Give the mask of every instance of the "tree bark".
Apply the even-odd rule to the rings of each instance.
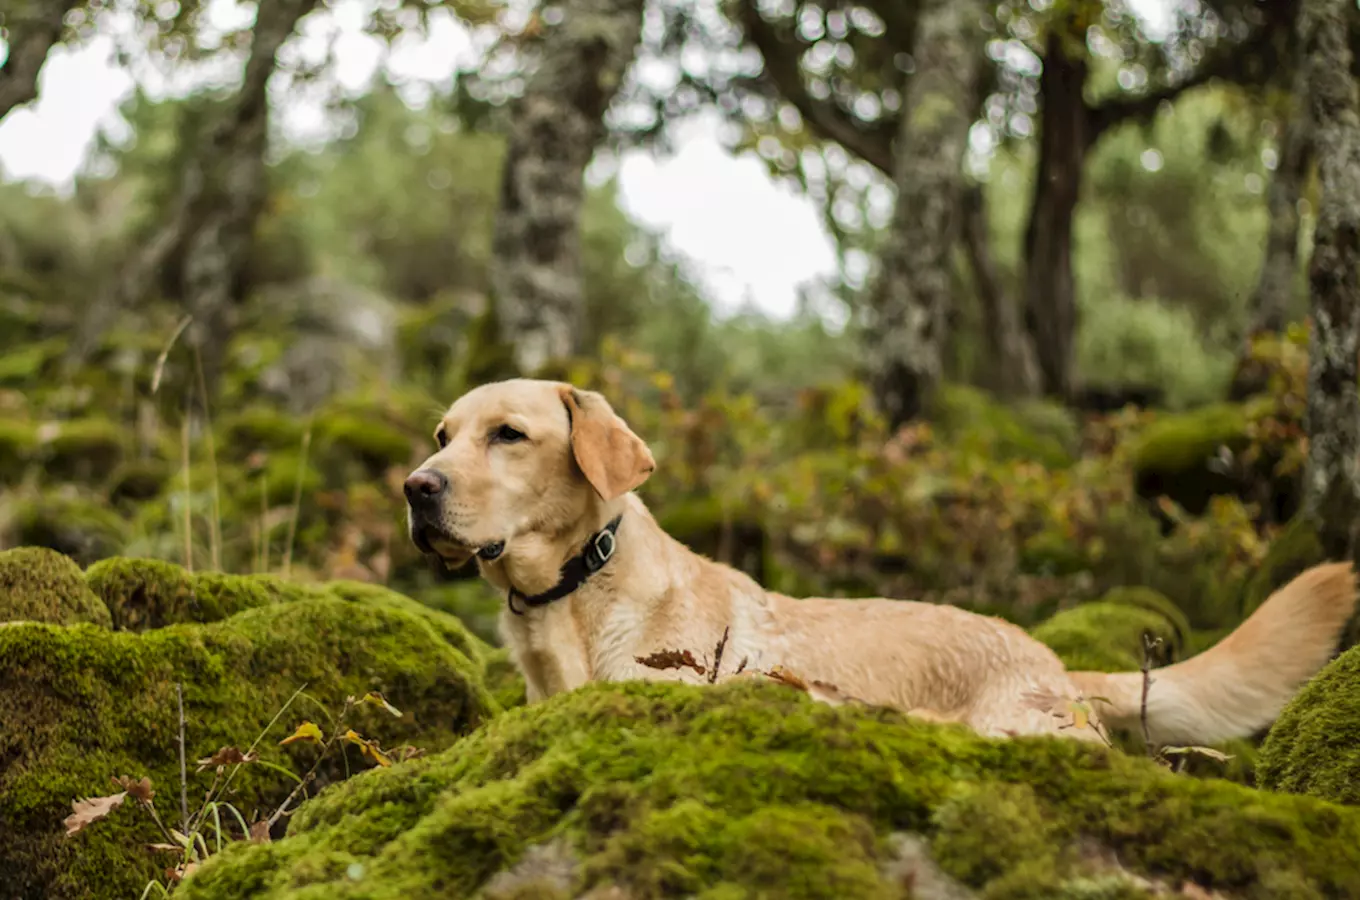
[[[1251,333],[1278,332],[1285,326],[1293,298],[1298,267],[1300,224],[1299,204],[1304,192],[1312,160],[1312,129],[1303,67],[1296,66],[1291,93],[1291,106],[1279,144],[1279,155],[1267,198],[1269,222],[1263,262],[1257,286],[1251,301]]]
[[[1344,0],[1308,0],[1301,9],[1300,28],[1311,116],[1316,125],[1315,140],[1321,186],[1321,200],[1309,275],[1312,328],[1306,421],[1309,440],[1304,508],[1314,517],[1325,553],[1336,559],[1353,557],[1356,521],[1360,511],[1360,397],[1357,393],[1357,353],[1360,349],[1360,106],[1351,69],[1352,55],[1347,39],[1349,20],[1355,13],[1353,4]]]
[[[1022,300],[1026,326],[1034,342],[1043,392],[1063,401],[1072,395],[1072,354],[1077,320],[1072,254],[1072,233],[1086,157],[1097,135],[1083,92],[1087,73],[1086,60],[1069,57],[1064,48],[1062,35],[1056,30],[1049,34],[1040,82],[1041,110],[1039,153],[1033,199],[1024,240],[1025,271]]]
[[[1007,290],[996,270],[990,247],[984,192],[980,186],[974,186],[963,192],[962,235],[982,312],[984,332],[988,350],[993,360],[993,390],[1000,396],[1010,398],[1031,397],[1039,394],[1041,382],[1033,345],[1012,292]]]
[[[26,3],[19,3],[16,11],[10,11],[3,23],[8,31],[9,55],[0,68],[0,120],[4,119],[12,110],[37,98],[39,74],[52,47],[60,41],[64,27],[64,16],[81,4],[82,0],[31,0]]]
[[[640,41],[642,0],[570,0],[561,6],[562,22],[547,27],[539,40],[539,64],[520,98],[512,105],[500,205],[495,221],[490,272],[494,307],[502,341],[510,345],[516,369],[525,374],[539,373],[547,364],[574,354],[583,331],[584,303],[581,271],[579,225],[584,196],[584,173],[605,133],[604,115],[621,85]]]
[[[266,154],[270,116],[267,86],[277,67],[277,52],[293,33],[300,20],[316,7],[318,0],[279,0],[259,4],[244,80],[227,116],[211,129],[206,147],[195,164],[207,170],[191,219],[194,226],[182,242],[183,303],[194,320],[188,331],[189,341],[199,349],[209,390],[214,389],[232,330],[236,307],[249,290],[246,280],[254,229],[267,198]]]
[[[891,227],[880,255],[881,270],[871,296],[872,324],[869,341],[869,356],[878,407],[894,429],[919,414],[940,376],[944,326],[951,299],[951,257],[960,222],[963,156],[976,109],[976,83],[980,61],[976,52],[981,5],[971,0],[934,0],[921,8],[913,56],[916,70],[907,83],[898,133],[893,143],[893,178],[898,196]]]

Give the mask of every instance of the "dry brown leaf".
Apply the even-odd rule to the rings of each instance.
[[[655,669],[672,669],[689,668],[701,675],[706,674],[707,667],[697,662],[691,651],[667,650],[662,650],[644,657],[640,656],[634,659],[640,664]]]
[[[123,802],[128,794],[126,790],[113,795],[72,801],[73,813],[63,820],[67,837],[76,834],[92,823],[107,816]]]
[[[111,778],[112,783],[120,787],[128,794],[141,803],[150,804],[155,792],[152,787],[152,783],[149,777],[144,777],[138,780],[133,779],[127,775]]]
[[[768,677],[780,683],[808,692],[810,687],[807,682],[795,673],[780,664],[763,673]]]
[[[197,771],[201,772],[208,768],[214,767],[219,768],[229,765],[234,765],[250,763],[258,760],[258,753],[254,751],[244,753],[234,746],[223,746],[210,757],[199,759],[197,763]]]
[[[280,745],[288,745],[298,741],[305,742],[320,743],[323,739],[323,734],[320,727],[309,721],[305,721],[300,724],[292,735],[280,741]]]
[[[270,826],[268,820],[261,820],[252,824],[249,828],[249,837],[252,842],[259,843],[270,843],[272,839],[270,835]]]

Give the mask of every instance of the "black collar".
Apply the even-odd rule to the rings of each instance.
[[[582,552],[568,560],[561,568],[561,578],[555,586],[541,593],[532,596],[524,594],[513,587],[508,590],[507,603],[511,612],[517,615],[523,615],[522,611],[516,608],[516,598],[529,607],[542,607],[567,596],[576,590],[592,575],[603,567],[613,557],[616,546],[616,533],[622,518],[620,514],[589,538]]]

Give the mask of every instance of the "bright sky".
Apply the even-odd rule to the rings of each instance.
[[[648,152],[630,152],[619,163],[621,204],[635,220],[665,232],[671,250],[690,258],[711,299],[728,311],[748,301],[769,314],[783,316],[793,311],[799,285],[836,273],[832,242],[812,204],[789,187],[774,182],[758,159],[731,157],[717,141],[717,122],[702,119],[683,126],[675,153],[663,158]],[[81,166],[101,125],[117,130],[116,105],[132,91],[133,77],[114,62],[117,21],[83,47],[55,47],[41,73],[39,100],[0,121],[0,177],[40,181],[65,190]],[[367,83],[382,62],[379,40],[361,33],[366,0],[334,0],[329,11],[308,16],[292,51],[308,58],[320,57],[332,40],[340,83],[355,91]],[[394,51],[387,66],[394,75],[433,82],[446,81],[457,66],[477,56],[470,35],[450,18],[437,12],[429,40],[403,40]],[[284,117],[285,130],[294,137],[313,135],[323,122],[319,105],[290,101]],[[212,0],[211,19],[220,28],[249,23],[254,12],[232,0]],[[156,95],[166,90],[151,73],[142,76],[144,85]],[[1158,6],[1168,0],[1141,0],[1135,7]]]

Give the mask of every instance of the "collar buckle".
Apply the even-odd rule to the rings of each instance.
[[[612,530],[604,529],[595,536],[584,555],[584,561],[589,572],[594,573],[604,566],[612,557],[616,548],[616,539]]]

